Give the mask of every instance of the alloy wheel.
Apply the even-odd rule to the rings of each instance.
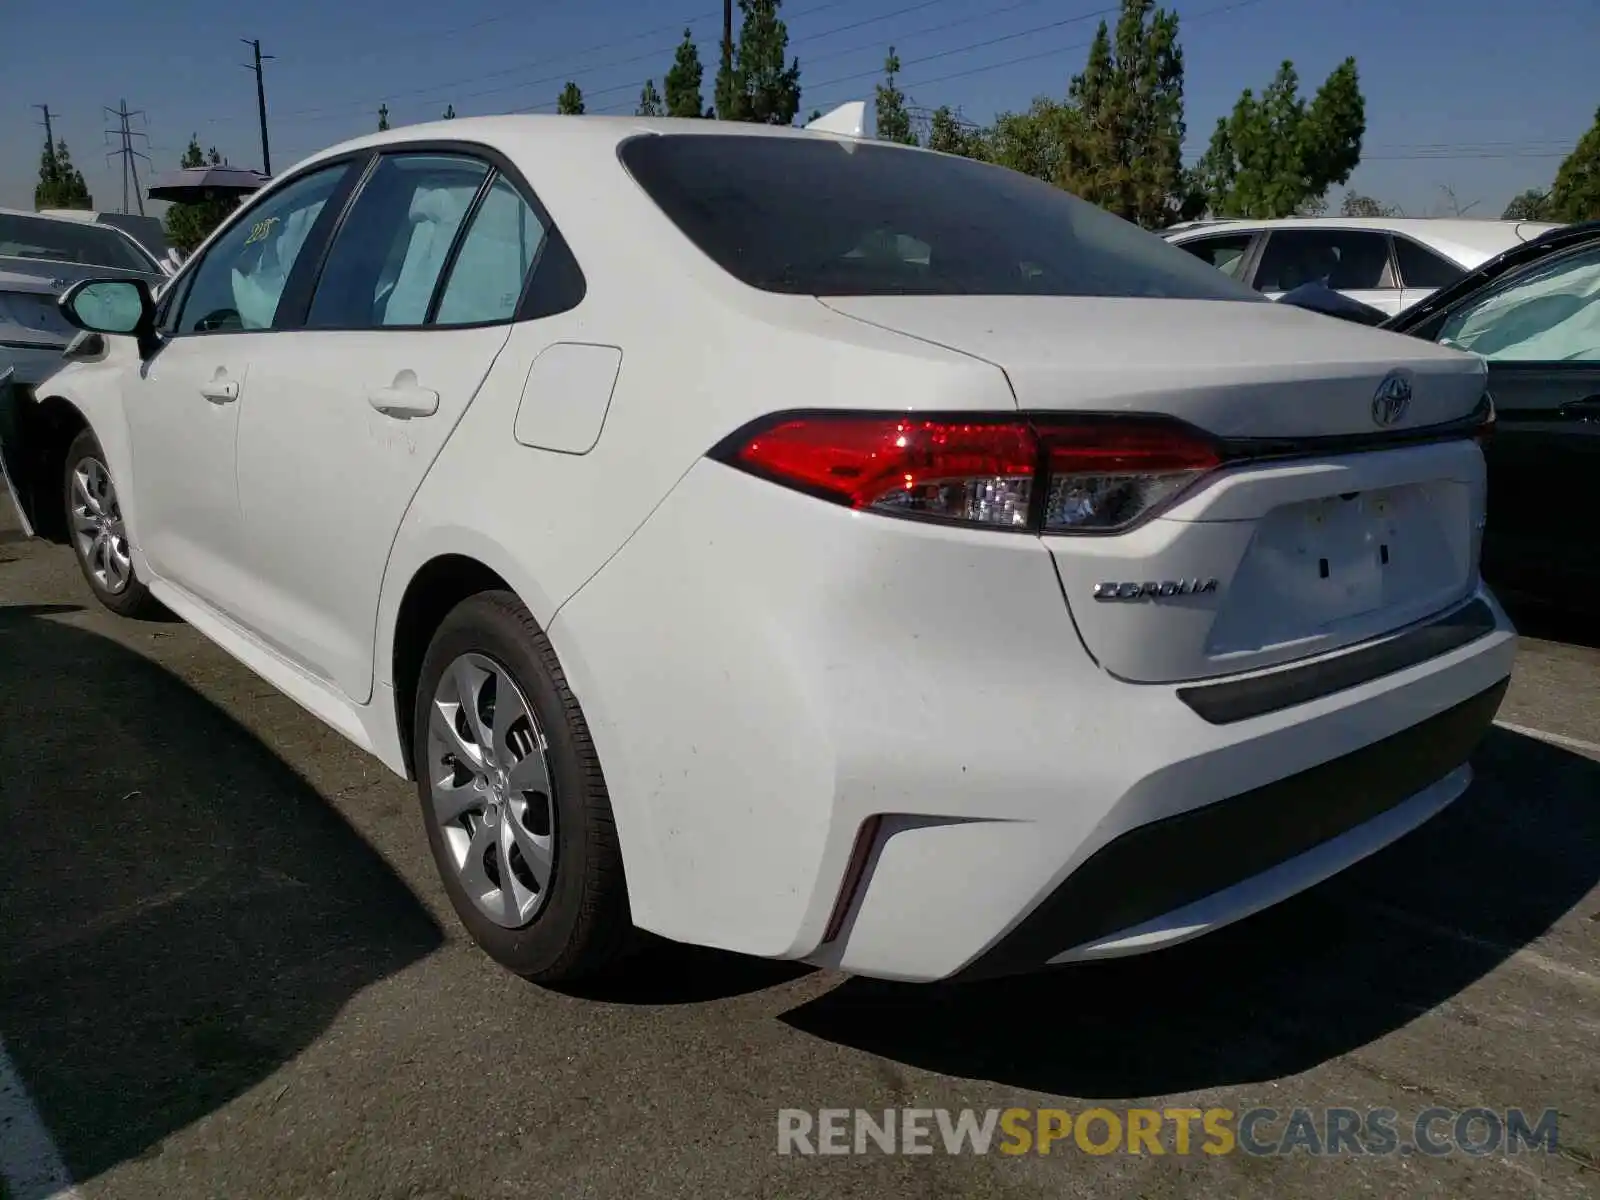
[[[80,460],[73,468],[70,511],[74,546],[87,572],[98,587],[108,595],[117,595],[126,590],[133,576],[129,545],[116,490],[106,465],[97,458],[87,457]]]
[[[506,668],[483,654],[469,653],[457,657],[442,674],[428,710],[426,778],[432,813],[459,884],[472,902],[491,922],[506,928],[522,928],[535,918],[548,896],[555,867],[555,809],[544,735],[530,704]]]

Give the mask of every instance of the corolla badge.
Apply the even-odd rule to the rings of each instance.
[[[1198,579],[1173,580],[1138,582],[1104,582],[1096,584],[1093,591],[1094,599],[1101,601],[1126,601],[1169,598],[1181,596],[1213,594],[1219,589],[1219,582],[1216,578]]]
[[[1405,417],[1414,393],[1409,378],[1399,371],[1391,371],[1380,383],[1372,400],[1371,413],[1373,422],[1380,427],[1393,426]]]

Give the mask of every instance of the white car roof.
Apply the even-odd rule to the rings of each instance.
[[[1558,223],[1467,218],[1307,217],[1272,219],[1209,220],[1186,224],[1166,231],[1173,241],[1220,233],[1281,229],[1363,229],[1399,234],[1438,250],[1467,268],[1474,267],[1508,249],[1560,227]]]
[[[280,174],[285,175],[318,160],[355,150],[423,140],[453,140],[476,141],[492,146],[507,146],[536,138],[556,146],[580,146],[609,148],[638,133],[795,137],[838,136],[825,132],[790,126],[777,126],[740,122],[720,122],[686,118],[591,115],[514,114],[450,119],[405,126],[358,137],[322,150]]]
[[[637,187],[617,186],[628,178],[616,155],[619,144],[638,134],[706,135],[858,141],[849,135],[826,131],[687,118],[643,118],[630,116],[519,114],[441,120],[364,135],[321,150],[282,171],[273,181],[246,199],[248,209],[266,202],[283,184],[318,162],[357,151],[423,142],[458,142],[483,146],[506,156],[520,168],[577,253],[586,275],[629,277],[641,261],[673,259],[690,274],[703,275],[711,287],[733,287],[733,281],[685,242],[659,235],[673,229],[667,216]],[[896,147],[908,153],[932,153],[909,147]]]

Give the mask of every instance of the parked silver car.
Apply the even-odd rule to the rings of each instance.
[[[61,352],[77,333],[59,313],[55,300],[74,282],[83,278],[144,278],[154,290],[169,277],[166,267],[133,237],[112,225],[79,219],[0,209],[0,369],[9,364],[15,370],[14,383],[24,387],[35,385],[62,365]]]

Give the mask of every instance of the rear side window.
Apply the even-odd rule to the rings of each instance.
[[[458,325],[512,320],[526,279],[545,236],[544,226],[516,188],[502,176],[497,178],[484,198],[462,243],[445,286],[435,320],[438,325]]]
[[[488,165],[474,159],[447,155],[417,154],[382,158],[341,225],[323,267],[305,323],[307,328],[348,329],[422,325],[454,239],[488,174]]]
[[[1389,262],[1388,238],[1384,233],[1355,230],[1278,229],[1271,232],[1257,268],[1254,286],[1264,292],[1286,292],[1316,280],[1337,291],[1389,289],[1396,287]]]
[[[1395,237],[1394,242],[1397,263],[1403,287],[1437,289],[1451,285],[1465,274],[1465,270],[1449,260],[1405,238]]]
[[[1240,278],[1253,237],[1252,233],[1239,233],[1197,238],[1175,244],[1181,249],[1205,262],[1232,278]]]
[[[1258,301],[1262,298],[1174,245],[1048,184],[1000,167],[882,144],[825,138],[692,135],[640,136],[624,143],[619,152],[624,166],[661,210],[703,253],[745,284],[770,292],[811,295],[1027,295],[1137,297]]]

